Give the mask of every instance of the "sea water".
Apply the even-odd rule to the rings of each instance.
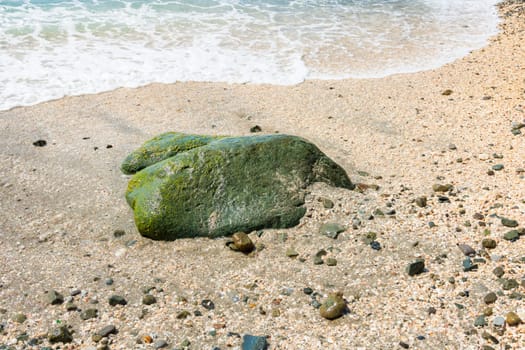
[[[495,0],[152,0],[0,0],[0,110],[22,105],[27,105],[64,96],[105,91],[120,87],[135,87],[154,82],[202,81],[240,83],[296,84],[308,79],[370,78],[434,68],[466,55],[469,51],[484,46],[489,37],[497,32],[498,19]]]

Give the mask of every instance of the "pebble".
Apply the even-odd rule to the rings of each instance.
[[[447,192],[453,189],[453,185],[449,184],[434,184],[432,187],[433,191],[436,192]]]
[[[127,233],[124,230],[120,229],[116,229],[115,231],[114,229],[113,235],[115,238],[119,238],[125,235]]]
[[[493,292],[491,292],[484,296],[484,300],[485,304],[490,304],[495,303],[495,302],[497,299],[497,295]]]
[[[68,343],[73,341],[73,337],[67,326],[68,325],[60,325],[62,326],[55,327],[50,330],[47,335],[48,341],[53,344],[61,342],[62,343]]]
[[[168,343],[164,340],[160,339],[162,340],[157,340],[154,344],[154,348],[157,349],[159,349],[164,348],[168,346]]]
[[[495,344],[499,344],[499,343],[498,339],[489,333],[485,331],[482,334],[482,338],[486,340],[490,341]]]
[[[313,258],[313,264],[316,265],[320,265],[324,264],[324,262],[322,258],[320,256],[316,255]]]
[[[400,341],[399,344],[400,347],[404,349],[409,349],[410,345],[402,341]]]
[[[243,337],[242,346],[242,350],[264,350],[268,349],[269,344],[268,344],[266,336],[255,336],[248,334],[244,334]]]
[[[331,238],[336,239],[341,232],[345,231],[345,227],[343,225],[336,223],[332,222],[328,222],[321,225],[319,229],[319,233]]]
[[[256,125],[252,127],[251,126],[250,131],[252,133],[257,133],[262,131],[262,128],[258,125]]]
[[[504,279],[502,282],[502,289],[505,290],[509,290],[517,288],[519,286],[518,282],[514,279]]]
[[[108,278],[105,280],[105,284],[108,286],[113,285],[114,281],[112,278]]]
[[[340,292],[335,292],[337,293],[332,293],[328,295],[327,299],[323,302],[319,309],[320,315],[324,318],[331,320],[341,317],[346,309],[346,304],[343,298],[343,294]]]
[[[496,171],[500,171],[500,170],[504,169],[504,165],[502,164],[496,164],[492,166],[492,170]]]
[[[407,265],[406,270],[406,271],[409,276],[413,276],[421,273],[424,272],[425,266],[425,264],[424,259],[417,259],[417,260]]]
[[[485,315],[480,315],[476,317],[474,324],[474,326],[479,327],[483,327],[487,325],[487,322],[485,318]]]
[[[426,196],[423,196],[416,198],[415,202],[417,206],[423,208],[427,206],[427,198]]]
[[[337,264],[337,260],[334,258],[330,257],[326,259],[326,265],[329,266],[336,266]]]
[[[473,271],[471,270],[475,270],[479,267],[478,266],[477,264],[473,264],[471,259],[469,258],[471,257],[467,257],[463,262],[463,270],[466,272]]]
[[[311,295],[313,293],[313,289],[309,287],[305,287],[303,290],[303,294],[304,293],[307,295]]]
[[[503,267],[500,266],[496,267],[493,271],[493,273],[496,277],[501,278],[504,274],[505,273]]]
[[[438,202],[441,203],[450,203],[450,199],[448,197],[444,196],[438,196]]]
[[[286,253],[285,253],[287,257],[294,258],[298,256],[299,254],[294,248],[290,247],[288,249],[287,247]]]
[[[522,323],[522,321],[521,319],[516,313],[512,312],[508,312],[505,319],[508,325],[511,326],[516,326]]]
[[[376,241],[372,241],[370,244],[370,247],[374,250],[378,251],[382,249],[380,242]]]
[[[13,321],[17,323],[24,323],[27,319],[26,315],[22,313],[16,313],[12,318]]]
[[[483,248],[489,249],[493,249],[496,248],[497,244],[497,243],[494,239],[488,238],[486,238],[482,240],[482,244]]]
[[[205,308],[207,310],[211,310],[215,309],[215,306],[213,301],[208,299],[205,299],[201,301],[201,306]]]
[[[124,297],[117,295],[113,295],[109,297],[108,301],[110,306],[122,305],[126,305],[127,303],[126,299]]]
[[[516,220],[505,218],[501,218],[501,224],[504,226],[508,227],[513,228],[518,226],[518,222]]]
[[[462,251],[465,256],[472,256],[476,254],[476,251],[470,246],[466,244],[457,244],[458,248]]]
[[[63,295],[53,290],[53,291],[48,292],[46,295],[46,299],[48,303],[48,304],[55,305],[61,304],[64,302],[64,298]]]
[[[178,319],[185,319],[191,315],[191,313],[186,310],[182,310],[184,311],[179,312],[176,317]]]
[[[98,316],[98,310],[93,308],[90,308],[85,310],[80,313],[80,317],[82,320],[86,320],[90,319],[95,318]]]
[[[47,141],[45,140],[40,139],[34,142],[33,143],[34,146],[37,147],[43,147],[47,145]]]
[[[324,208],[327,209],[332,209],[334,206],[334,202],[331,200],[327,198],[322,198],[322,203]]]
[[[117,330],[115,326],[113,325],[107,325],[99,330],[96,334],[103,338],[107,337],[111,334],[116,334],[117,332]]]
[[[243,232],[237,232],[232,235],[234,250],[240,251],[241,252],[247,254],[251,252],[255,249],[254,243],[253,242],[247,234]]]
[[[151,305],[156,303],[157,302],[156,297],[150,294],[145,294],[142,299],[142,303],[145,305]]]
[[[507,232],[503,235],[503,237],[505,240],[513,242],[518,240],[519,238],[519,232],[516,230],[512,230]]]
[[[496,316],[493,321],[493,325],[496,327],[503,327],[505,323],[505,318],[504,318],[501,316]]]

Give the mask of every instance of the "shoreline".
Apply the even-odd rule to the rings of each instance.
[[[500,222],[502,217],[513,219],[525,228],[525,135],[513,132],[513,124],[525,122],[525,2],[519,0],[502,3],[500,31],[487,46],[438,69],[383,78],[309,81],[293,86],[205,83],[152,84],[137,89],[121,88],[110,92],[70,97],[0,112],[0,197],[0,344],[21,350],[32,338],[47,347],[46,333],[59,321],[74,329],[72,346],[61,349],[97,349],[101,347],[91,336],[105,326],[114,325],[119,333],[108,336],[109,349],[153,349],[145,340],[166,341],[171,348],[210,349],[240,348],[242,334],[266,335],[271,349],[394,349],[406,346],[416,349],[494,349],[506,346],[518,350],[525,341],[525,325],[498,327],[493,324],[512,311],[524,320],[525,237],[510,242],[503,237],[510,230]],[[307,213],[298,226],[287,230],[265,230],[262,236],[250,232],[250,237],[266,248],[246,257],[225,248],[226,239],[183,239],[172,242],[156,242],[139,236],[124,195],[129,178],[118,169],[125,156],[151,137],[169,131],[216,135],[248,135],[255,124],[265,133],[289,133],[309,139],[346,170],[353,182],[379,186],[378,190],[350,191],[317,184],[311,187],[306,203]],[[322,318],[303,288],[312,288],[321,302],[329,292],[342,291],[350,312],[334,322]],[[319,225],[332,220],[348,227],[336,240],[318,234]],[[456,244],[467,244],[476,250],[477,271],[463,271],[465,256]],[[53,289],[68,297],[79,310],[67,311],[65,304],[49,305],[46,298]],[[425,259],[426,272],[410,278],[404,268],[419,257]],[[336,266],[314,265],[312,259],[321,248],[338,261]],[[438,183],[454,186],[443,203],[432,186]],[[376,252],[363,242],[369,232],[375,232],[382,249]],[[498,266],[504,270],[503,279],[516,281],[518,285],[507,290],[503,281],[492,273]],[[107,300],[113,294],[125,296],[127,306],[109,306]],[[144,287],[158,300],[154,305],[142,305]],[[98,316],[84,321],[79,314],[90,308],[98,310]],[[484,249],[481,242],[488,237],[498,243],[495,249]],[[426,195],[429,202],[424,208],[416,204],[416,199]],[[483,299],[493,291],[498,299],[489,305]],[[328,198],[336,204],[332,209],[323,207],[322,198]],[[289,247],[300,253],[296,260],[285,255]],[[202,300],[213,300],[214,310],[203,308]],[[44,147],[32,146],[39,139],[47,141]],[[474,325],[482,314],[487,325]],[[185,318],[177,318],[184,311],[190,312]]]

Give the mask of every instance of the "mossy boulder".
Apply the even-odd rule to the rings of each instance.
[[[133,174],[151,165],[171,157],[181,152],[205,145],[222,137],[218,136],[214,136],[196,135],[173,132],[167,132],[156,137],[146,142],[138,149],[127,156],[121,165],[121,170],[126,174]]]
[[[146,167],[134,175],[127,186],[126,199],[134,211],[135,222],[140,233],[146,237],[162,240],[201,236],[214,237],[229,235],[239,231],[249,231],[262,228],[283,228],[295,226],[305,213],[304,205],[307,186],[318,181],[351,190],[354,186],[343,169],[325,155],[313,144],[301,138],[287,135],[270,135],[218,138],[212,140],[192,135],[187,141],[202,140],[205,144],[199,147],[189,147],[181,143],[179,152],[168,158]]]

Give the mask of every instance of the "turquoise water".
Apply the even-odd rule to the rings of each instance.
[[[434,68],[465,55],[470,51],[486,44],[488,37],[497,33],[498,18],[494,0],[326,0],[322,1],[302,0],[177,0],[134,1],[130,0],[46,0],[0,1],[0,110],[20,105],[28,105],[62,96],[105,91],[120,87],[135,87],[153,82],[200,81],[251,83],[294,84],[310,79],[331,79],[375,77]]]

